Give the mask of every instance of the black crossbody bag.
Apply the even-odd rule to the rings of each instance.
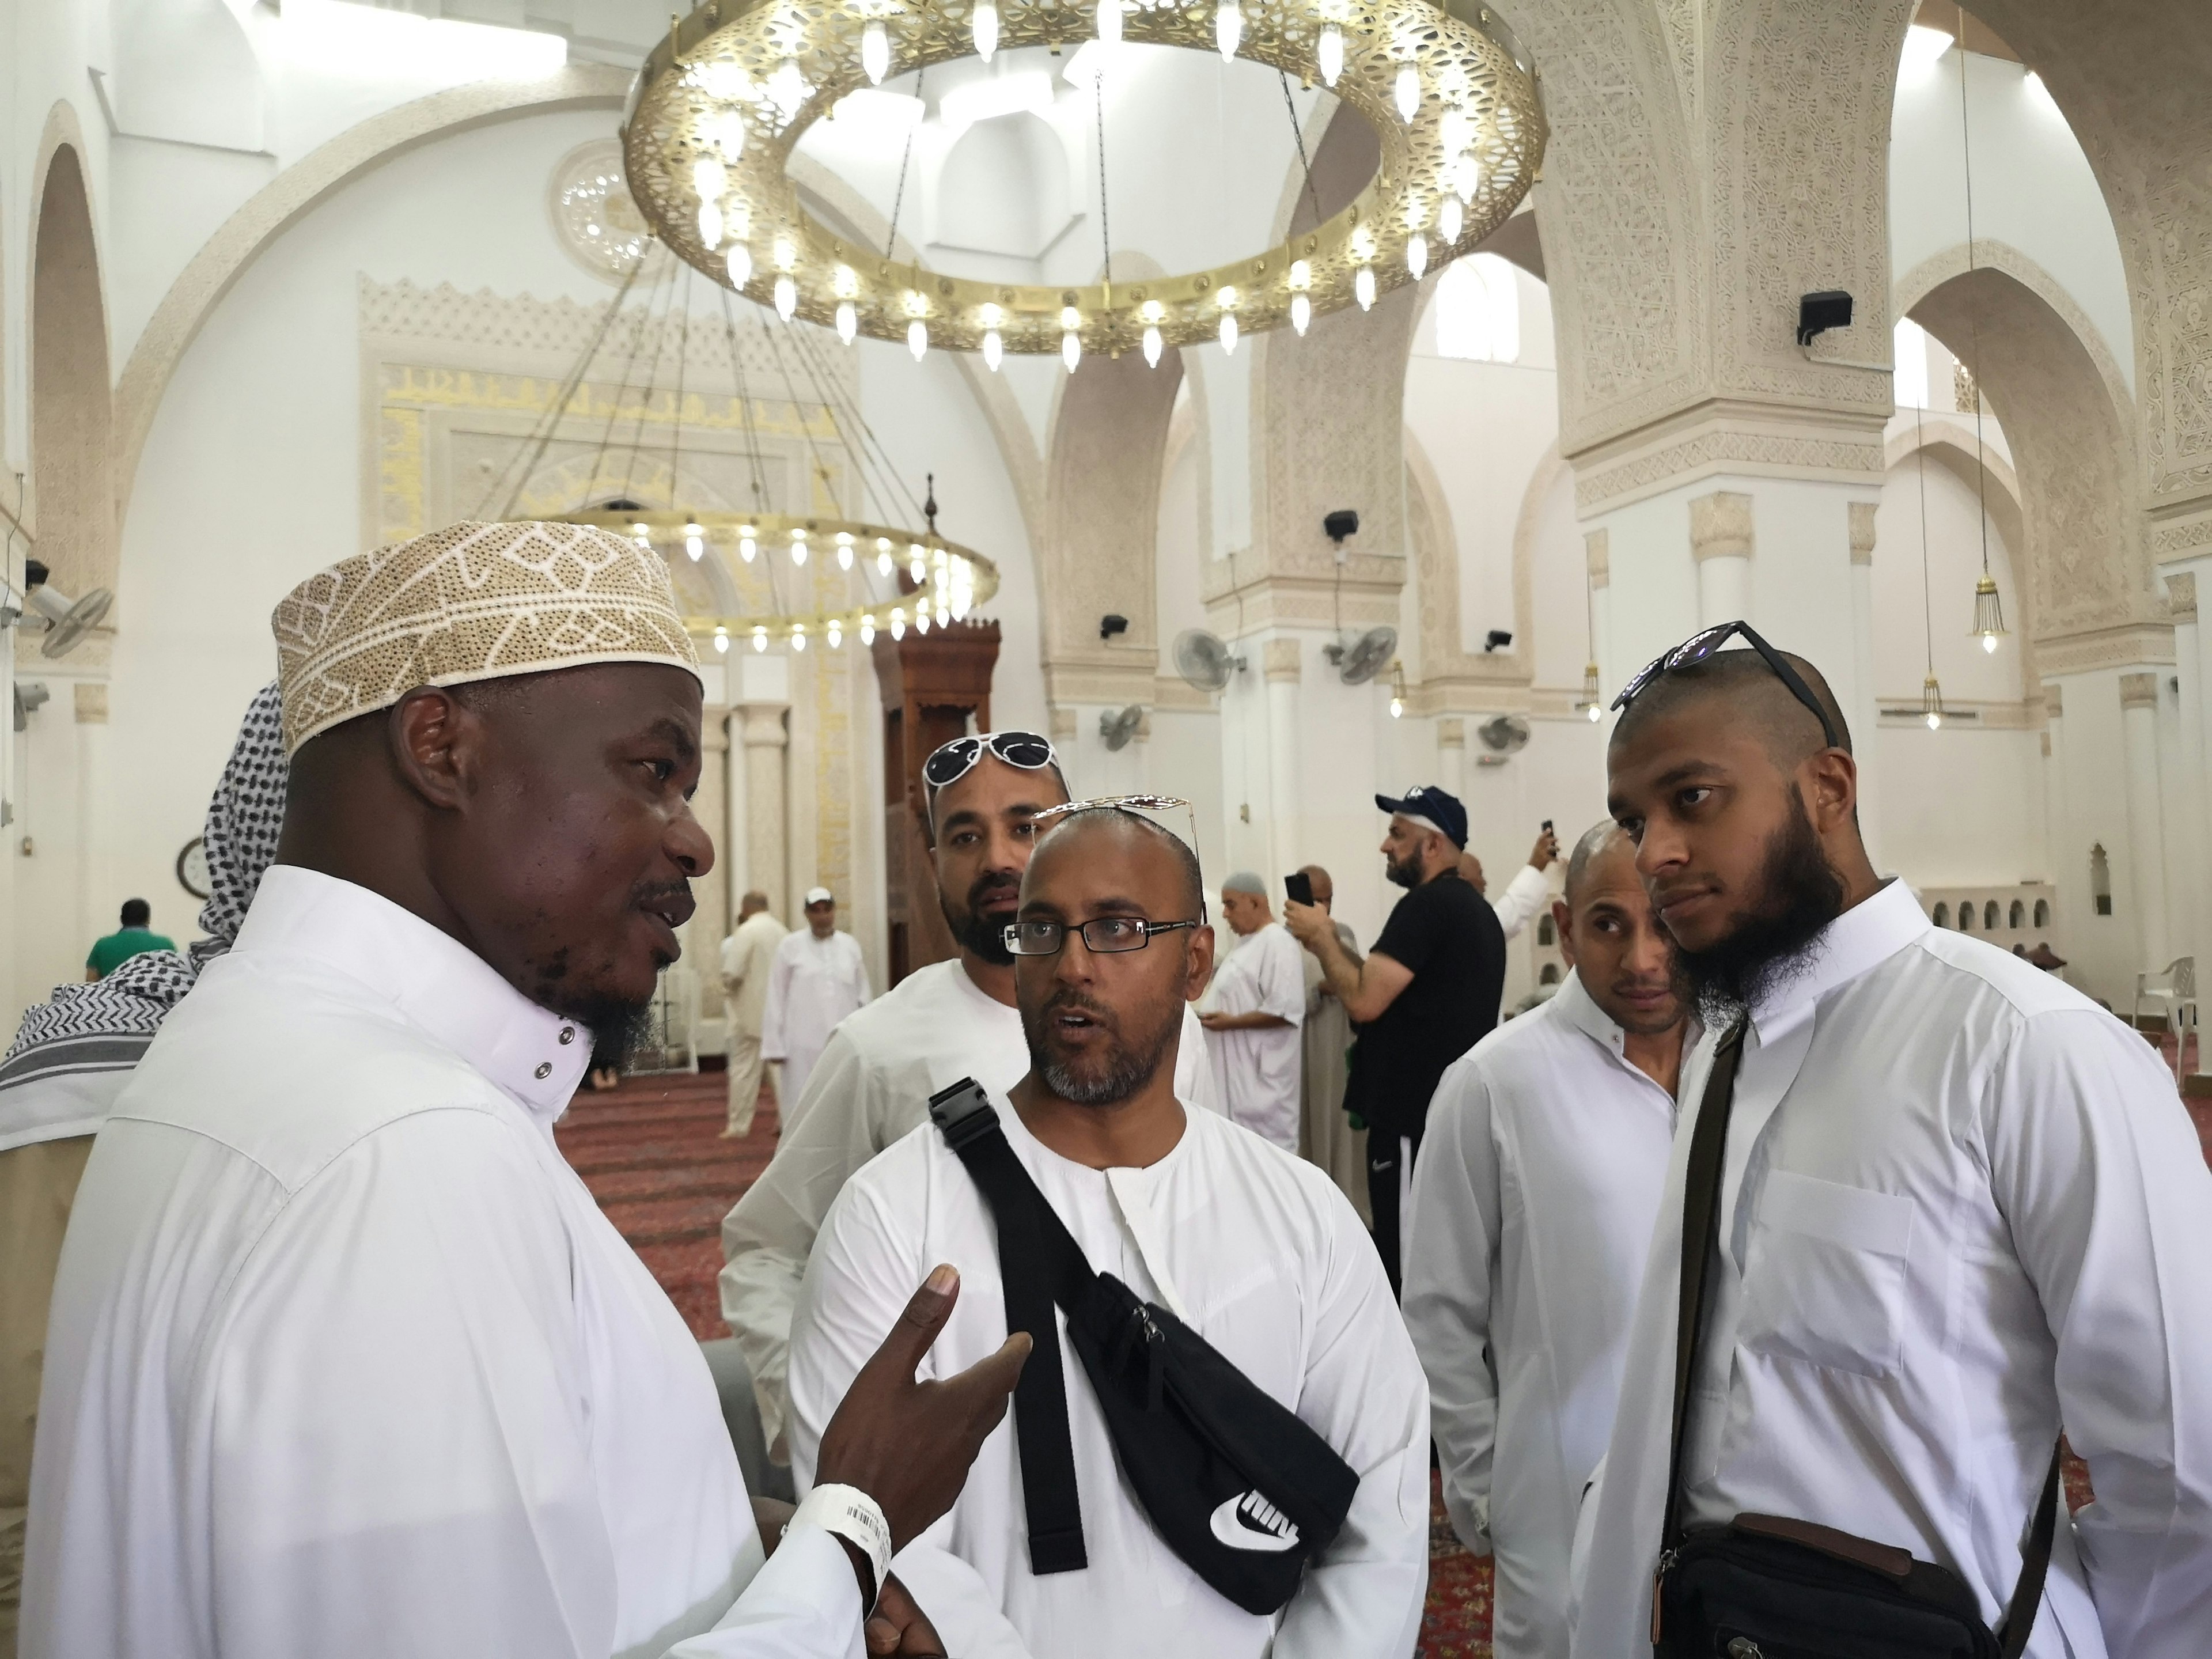
[[[1338,1534],[1358,1486],[1358,1476],[1325,1441],[1167,1310],[1142,1300],[1114,1276],[1095,1273],[1012,1151],[983,1090],[967,1079],[930,1097],[931,1118],[983,1194],[996,1223],[1008,1331],[1029,1331],[1035,1345],[1014,1391],[1014,1413],[1032,1571],[1041,1576],[1087,1566],[1054,1303],[1066,1312],[1068,1335],[1099,1402],[1121,1472],[1144,1512],[1174,1553],[1224,1597],[1251,1613],[1272,1613],[1291,1600],[1305,1568]]]
[[[1717,1242],[1723,1154],[1743,1035],[1741,1023],[1721,1041],[1702,1101],[1687,1158],[1670,1460],[1662,1549],[1655,1577],[1651,1636],[1657,1659],[2020,1659],[2038,1615],[2055,1528],[2061,1466],[2055,1449],[2016,1585],[1999,1633],[1982,1623],[1977,1595],[1955,1573],[1905,1551],[1799,1519],[1746,1513],[1727,1525],[1683,1526],[1680,1466],[1687,1412],[1702,1331],[1707,1267]]]

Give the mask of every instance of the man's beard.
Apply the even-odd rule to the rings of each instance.
[[[1084,1106],[1108,1106],[1124,1101],[1151,1081],[1180,1034],[1182,1021],[1181,983],[1169,1016],[1133,1042],[1121,1040],[1121,1019],[1097,1001],[1071,989],[1061,989],[1051,997],[1033,1019],[1028,1010],[1022,1010],[1023,1026],[1033,1069],[1057,1097]],[[1096,1021],[1110,1037],[1102,1052],[1087,1058],[1079,1069],[1054,1057],[1048,1047],[1048,1021],[1063,1008],[1080,1012]]]
[[[1790,818],[1767,842],[1753,905],[1734,918],[1731,931],[1701,952],[1677,948],[1678,966],[1707,1025],[1720,1029],[1804,970],[1812,959],[1805,948],[1844,910],[1844,881],[1828,863],[1796,784],[1790,789]]]
[[[939,888],[940,908],[956,944],[993,966],[1010,966],[1015,957],[1007,947],[1004,937],[1006,921],[994,921],[985,914],[983,906],[993,897],[1018,894],[1018,876],[996,872],[980,876],[968,891],[964,910],[956,910],[951,898]]]
[[[653,1002],[626,1003],[606,1000],[592,1000],[587,1006],[565,1008],[558,1012],[586,1025],[592,1032],[593,1046],[590,1064],[592,1070],[622,1070],[638,1050],[647,1046],[653,1036]]]
[[[1386,878],[1393,884],[1411,890],[1421,884],[1422,871],[1419,855],[1415,854],[1402,860],[1386,859]]]

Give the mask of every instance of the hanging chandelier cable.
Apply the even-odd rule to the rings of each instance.
[[[1106,66],[1103,52],[1093,81],[1099,196],[1103,285],[1109,297],[1112,286],[1111,244],[1108,206],[1108,186],[1105,132],[1103,118],[1103,85]]]
[[[689,337],[691,318],[689,300],[693,271],[686,266],[682,298],[682,326],[678,351],[670,450],[670,507],[682,511],[685,504],[682,497],[681,460],[681,441],[685,392],[685,374],[689,353]]]
[[[908,126],[884,249],[884,259],[889,260],[894,258],[897,228],[909,168],[915,132],[920,124],[919,117]],[[927,69],[926,65],[916,71],[915,96],[926,112],[925,85]]]
[[[1981,550],[1981,576],[1976,588],[1974,633],[1983,640],[1985,651],[1994,652],[1997,638],[2005,632],[2001,602],[1990,568],[1989,548],[1989,515],[1986,499],[1988,476],[1984,434],[1984,398],[1980,380],[1981,362],[1978,345],[1978,299],[1969,290],[1967,297],[1973,382],[1973,410],[1976,444],[1978,501]],[[1966,57],[1962,21],[1958,51],[1960,61],[1963,171],[1965,191],[1967,273],[1970,277],[1977,267]]]
[[[886,516],[897,510],[902,498],[905,510],[917,520],[924,516],[921,504],[916,501],[855,401],[847,397],[838,386],[835,374],[824,371],[809,331],[793,323],[785,325],[799,356],[806,368],[810,380],[844,433],[858,434],[861,442],[853,455],[867,496]]]
[[[647,377],[639,404],[620,495],[623,500],[634,499],[635,466],[645,447],[646,427],[657,387],[659,366],[668,342],[670,321],[678,302],[678,284],[672,283],[659,327],[654,331]]]
[[[1278,73],[1306,191],[1316,225],[1324,221],[1312,176],[1310,163],[1304,141],[1287,73],[1279,68]]]
[[[741,426],[744,436],[754,512],[765,514],[769,508],[750,398],[727,288],[720,289],[720,296],[726,329],[726,337],[738,392]]]
[[[653,295],[648,293],[646,301],[635,315],[635,328],[620,380],[611,397],[606,420],[590,468],[584,477],[577,510],[587,509],[602,467],[611,446],[613,430],[618,420],[623,399],[634,376],[638,352],[642,349],[647,332],[653,330]]]
[[[831,515],[844,518],[845,510],[829,471],[822,459],[811,427],[804,412],[804,407],[775,333],[763,329],[787,391],[787,397],[797,416],[801,434],[805,445],[812,481],[818,481],[830,501]],[[811,487],[806,492],[801,512],[811,511]]]

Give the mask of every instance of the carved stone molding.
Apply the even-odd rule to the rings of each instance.
[[[2157,525],[2151,535],[2151,556],[2155,562],[2168,562],[2202,556],[2203,550],[2212,549],[2212,511],[2197,517]]]
[[[2194,573],[2183,573],[2165,577],[2165,585],[2167,592],[2170,618],[2177,624],[2195,623],[2197,620],[2197,580]]]
[[[2152,672],[2130,672],[2119,676],[2119,696],[2123,709],[2155,708],[2158,699],[2158,676]]]
[[[1601,526],[1585,532],[1584,538],[1588,585],[1593,592],[1609,586],[1609,530]]]
[[[1263,647],[1263,671],[1267,681],[1297,683],[1301,678],[1301,641],[1294,637],[1278,637],[1265,641]]]
[[[1121,664],[1048,663],[1043,667],[1047,702],[1054,708],[1088,705],[1121,707],[1152,700],[1156,695],[1156,661],[1149,652],[1139,659]]]
[[[2045,674],[2069,675],[2125,667],[2139,664],[2172,665],[2175,659],[2172,625],[2167,623],[2130,623],[2106,629],[2039,641],[2037,662]]]
[[[1882,418],[1716,401],[1682,413],[1575,457],[1577,508],[1587,516],[1719,474],[1869,483],[1884,471]]]
[[[1690,501],[1690,536],[1692,557],[1697,563],[1716,557],[1752,558],[1755,544],[1753,496],[1742,492],[1720,491]]]
[[[1876,521],[1878,504],[1871,501],[1853,501],[1849,504],[1849,536],[1851,562],[1856,565],[1872,565],[1876,542]]]

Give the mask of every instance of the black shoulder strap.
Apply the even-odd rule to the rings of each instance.
[[[1054,1315],[1055,1285],[1066,1302],[1080,1294],[1094,1277],[1073,1238],[1044,1200],[1007,1142],[984,1090],[971,1079],[964,1079],[930,1098],[930,1115],[989,1203],[996,1223],[1007,1329],[1030,1332],[1034,1346],[1014,1390],[1014,1408],[1032,1571],[1038,1576],[1082,1570],[1087,1566],[1066,1397],[1060,1342]]]
[[[1681,1464],[1682,1446],[1705,1304],[1705,1289],[1708,1264],[1717,1237],[1719,1192],[1734,1088],[1745,1030],[1741,1020],[1719,1042],[1694,1125],[1686,1170],[1671,1443],[1662,1541],[1662,1554],[1674,1550],[1681,1540]]]
[[[1680,1456],[1705,1313],[1706,1274],[1717,1241],[1719,1200],[1728,1127],[1745,1032],[1741,1020],[1719,1042],[1694,1127],[1686,1169],[1683,1233],[1668,1482],[1662,1527],[1662,1555],[1678,1547],[1682,1538]],[[2037,1618],[2055,1534],[2061,1479],[2061,1444],[2054,1449],[2016,1584],[1997,1636],[2002,1659],[2021,1659]]]

